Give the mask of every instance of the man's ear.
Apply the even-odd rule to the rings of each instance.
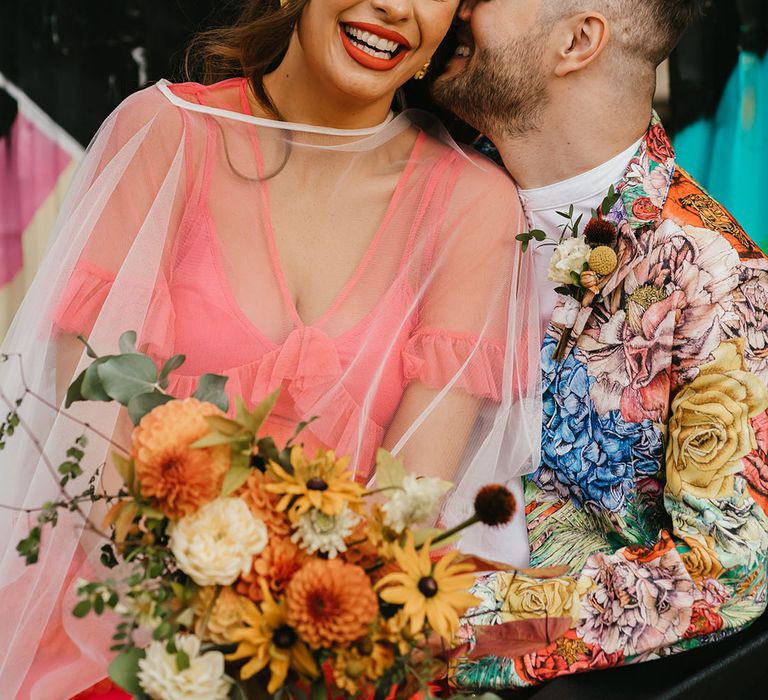
[[[590,12],[576,15],[564,21],[565,29],[561,45],[558,49],[557,63],[555,67],[555,74],[559,77],[564,77],[568,74],[582,70],[592,63],[603,51],[607,45],[610,31],[608,22],[604,16],[596,12]]]

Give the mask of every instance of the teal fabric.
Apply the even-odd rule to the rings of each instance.
[[[709,190],[712,196],[726,206],[763,250],[768,250],[768,226],[764,212],[768,206],[768,55],[762,57],[749,53],[742,53],[737,68],[727,84],[714,119],[698,121],[677,134],[674,143],[680,163]]]

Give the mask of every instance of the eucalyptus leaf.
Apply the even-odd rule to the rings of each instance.
[[[115,356],[106,356],[97,360],[85,370],[81,388],[81,393],[84,399],[90,401],[99,401],[108,402],[113,399],[106,391],[102,383],[101,378],[98,372],[100,365]]]
[[[228,380],[228,377],[212,374],[205,374],[201,376],[197,389],[193,395],[193,397],[201,401],[212,403],[225,412],[229,410],[229,400],[225,392],[225,386]]]
[[[168,378],[170,373],[182,366],[186,360],[186,356],[182,354],[178,354],[173,356],[165,362],[162,368],[158,379],[158,383],[162,388],[166,388],[168,383]]]
[[[129,401],[127,405],[127,411],[134,425],[138,425],[143,417],[149,413],[155,408],[173,400],[173,397],[162,393],[154,389],[151,393],[143,393],[133,397]]]
[[[136,354],[136,347],[137,335],[135,331],[125,331],[120,337],[119,342],[119,347],[122,354]]]
[[[65,408],[69,409],[71,405],[76,402],[85,400],[82,393],[83,382],[87,370],[83,370],[77,377],[68,388],[65,403]]]
[[[527,240],[522,243],[522,251],[523,253],[527,252],[529,245],[529,240]]]
[[[547,240],[547,233],[542,230],[535,229],[530,232],[531,236],[540,242]]]
[[[126,354],[112,357],[100,364],[97,371],[104,390],[109,396],[123,405],[127,405],[132,398],[139,395],[155,391],[155,385],[157,381],[157,369],[151,359],[145,355],[137,354]]]
[[[144,650],[136,648],[130,648],[115,658],[109,666],[108,670],[108,674],[111,680],[126,692],[142,699],[147,697],[138,681],[139,663],[145,656]]]
[[[250,467],[234,466],[229,469],[225,476],[220,496],[224,499],[234,493],[246,482],[253,471]]]

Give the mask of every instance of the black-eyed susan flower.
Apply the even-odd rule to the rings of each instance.
[[[225,658],[231,661],[249,659],[241,670],[241,679],[247,680],[269,666],[270,680],[266,691],[273,695],[283,686],[290,668],[306,678],[315,679],[319,673],[315,659],[294,628],[289,625],[285,605],[274,601],[267,585],[263,583],[263,601],[260,609],[248,599],[241,599],[243,620],[247,625],[231,631],[228,636],[231,641],[238,644],[236,651]]]
[[[460,616],[469,608],[477,604],[480,600],[466,591],[474,584],[473,566],[468,564],[451,564],[459,553],[455,550],[434,563],[430,558],[428,541],[420,551],[416,550],[412,533],[408,533],[405,546],[395,546],[395,558],[401,571],[386,575],[376,586],[380,596],[385,602],[403,605],[403,614],[408,618],[411,634],[416,634],[423,629],[426,621],[431,629],[449,642],[458,630]]]
[[[361,502],[364,489],[354,481],[352,474],[348,471],[349,457],[337,458],[334,451],[318,450],[314,459],[308,459],[302,446],[295,446],[291,452],[291,464],[294,474],[290,474],[278,464],[273,461],[269,463],[269,470],[276,482],[265,486],[268,491],[282,496],[277,506],[278,511],[287,511],[293,522],[312,507],[330,516],[339,516],[347,507],[356,508]]]

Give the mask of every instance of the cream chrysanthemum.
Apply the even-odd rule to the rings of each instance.
[[[401,488],[393,491],[389,501],[382,506],[384,514],[384,524],[399,534],[407,528],[422,522],[429,517],[435,514],[445,493],[451,488],[452,484],[439,479],[427,477],[421,477],[412,474],[405,476]]]
[[[348,508],[342,511],[339,515],[331,516],[313,508],[298,518],[296,529],[291,538],[293,542],[298,543],[307,553],[312,554],[319,551],[327,555],[331,558],[336,558],[339,554],[347,550],[345,539],[352,534],[360,518]]]

